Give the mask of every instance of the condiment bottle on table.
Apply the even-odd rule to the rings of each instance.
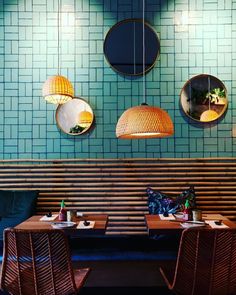
[[[189,200],[186,200],[183,213],[183,219],[187,221],[191,220],[191,210],[189,202]]]
[[[65,207],[65,203],[63,199],[61,202],[61,207],[59,212],[59,216],[58,217],[59,221],[66,221],[67,219],[67,212]]]

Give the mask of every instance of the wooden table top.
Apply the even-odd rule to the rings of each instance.
[[[177,221],[161,220],[159,216],[157,215],[145,215],[146,224],[148,229],[149,234],[162,234],[166,233],[168,234],[173,233],[171,234],[180,233],[184,228],[179,224],[184,221]],[[203,220],[222,220],[224,224],[230,227],[231,228],[236,228],[236,223],[219,214],[203,214],[202,216]],[[209,228],[211,228],[210,225]]]
[[[95,215],[84,215],[81,217],[76,217],[71,220],[77,224],[73,227],[62,229],[64,230],[70,235],[82,235],[86,234],[92,235],[101,234],[105,234],[107,224],[108,220],[108,215],[97,214],[97,215],[93,214]],[[55,220],[51,221],[40,221],[40,218],[44,216],[40,215],[35,215],[26,220],[15,227],[17,229],[53,229],[51,223],[60,222],[57,217]],[[95,221],[94,227],[86,229],[87,228],[79,229],[76,228],[80,221],[84,221],[82,220]]]

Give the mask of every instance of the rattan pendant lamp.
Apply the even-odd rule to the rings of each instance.
[[[58,74],[54,76],[49,77],[45,82],[43,86],[42,92],[44,99],[50,103],[57,104],[63,104],[70,100],[74,97],[74,90],[72,85],[70,81],[65,77],[61,75],[60,74],[60,0],[58,0],[58,23],[57,21],[58,29],[58,34],[57,38],[58,46]]]
[[[164,137],[173,135],[174,131],[174,127],[171,119],[167,112],[158,107],[153,106],[149,106],[146,102],[145,77],[145,0],[143,0],[143,94],[144,102],[139,106],[132,107],[126,110],[120,117],[116,126],[116,134],[117,138],[122,139],[134,139],[157,138]]]

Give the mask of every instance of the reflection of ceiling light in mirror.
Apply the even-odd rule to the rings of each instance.
[[[211,83],[210,76],[208,76],[208,97],[209,105],[209,109],[203,112],[200,117],[200,121],[204,122],[208,122],[216,120],[218,117],[218,113],[216,111],[212,110],[211,109],[211,96],[210,98],[211,90]]]
[[[78,118],[78,124],[83,127],[87,127],[88,126],[92,123],[93,119],[93,114],[91,112],[87,111],[83,111],[79,113]]]
[[[218,113],[213,110],[207,110],[203,112],[200,117],[200,121],[204,122],[208,122],[216,120],[219,116]]]
[[[174,22],[175,26],[175,30],[178,32],[181,32],[188,31],[189,19],[189,12],[187,11],[183,11],[181,12],[175,12]]]

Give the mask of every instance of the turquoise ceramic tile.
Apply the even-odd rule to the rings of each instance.
[[[10,153],[10,158],[15,159],[13,158],[17,158],[17,156],[18,148],[13,146],[6,146],[5,144],[5,152]],[[13,154],[16,153],[15,155]]]

